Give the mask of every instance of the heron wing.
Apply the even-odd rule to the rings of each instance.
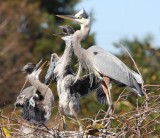
[[[97,82],[95,77],[94,76],[93,81],[91,84],[90,79],[90,75],[84,75],[84,76],[79,78],[72,86],[73,90],[74,88],[74,91],[78,92],[81,96],[83,96],[87,94],[92,91],[96,90],[100,84]]]
[[[101,104],[107,104],[106,94],[105,94],[101,85],[96,89],[96,100]]]
[[[79,78],[76,82],[76,83],[73,84],[72,88],[82,96],[86,95],[90,92],[91,92],[95,91],[96,95],[96,97],[97,101],[101,104],[105,104],[107,103],[106,99],[106,95],[103,90],[101,86],[101,82],[94,77],[93,76],[93,81],[91,84],[90,79],[90,75],[86,75],[84,76]]]
[[[36,87],[34,86],[30,86],[21,91],[19,95],[22,95],[23,94],[27,96],[28,97],[33,96],[31,95],[35,94],[35,91]]]
[[[56,65],[55,65],[59,59],[59,56],[55,53],[54,52],[51,56],[50,61],[50,63],[45,77],[44,84],[48,85],[51,81],[53,77],[54,74],[53,73],[54,70]]]
[[[55,66],[54,68],[54,64],[55,63],[51,62],[46,74],[44,82],[44,84],[48,85],[51,81],[53,77],[53,73]]]
[[[45,120],[44,115],[45,117],[45,112],[44,111],[39,109],[36,104],[35,107],[31,106],[29,102],[29,100],[27,100],[23,108],[23,115],[22,113],[23,118],[29,121],[38,122],[44,122]]]
[[[131,87],[135,84],[133,84],[133,79],[136,79],[131,70],[119,59],[115,56],[101,48],[97,46],[93,46],[88,49],[87,50],[87,54],[85,55],[89,55],[89,57],[93,64],[94,68],[96,68],[97,71],[102,74],[109,77],[110,78],[116,81]],[[140,75],[136,73],[137,76],[141,76]]]
[[[26,88],[22,91],[20,93],[17,97],[17,99],[15,103],[13,104],[17,107],[21,107],[21,105],[25,103],[27,100],[28,99],[29,99],[34,95],[36,91],[35,92],[36,88],[34,86],[30,86]]]

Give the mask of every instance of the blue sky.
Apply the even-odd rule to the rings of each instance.
[[[91,31],[96,33],[96,41],[97,45],[98,45],[109,51],[113,52],[113,53],[117,51],[117,49],[113,46],[113,42],[119,42],[122,38],[127,38],[131,40],[136,37],[142,40],[144,39],[146,35],[150,34],[154,37],[153,44],[155,46],[160,46],[160,0],[97,0],[81,0],[83,1],[76,6],[76,10],[81,10],[83,6],[87,12],[93,12],[93,13],[95,20],[93,24],[92,23],[92,27]]]

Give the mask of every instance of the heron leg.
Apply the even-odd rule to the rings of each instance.
[[[62,122],[62,129],[65,130],[66,130],[67,126],[66,122],[65,115],[63,115],[62,111],[63,111],[61,107],[59,107],[59,110],[60,118]]]
[[[110,89],[111,89],[110,79],[107,77],[103,77],[103,81],[101,85],[102,85],[103,91],[105,92],[108,104],[109,108],[108,106],[108,109],[106,113],[106,114],[110,115],[108,114],[112,114],[112,105],[113,107],[112,101]]]
[[[78,123],[79,127],[79,131],[83,131],[83,127],[80,121],[76,115],[76,119]]]
[[[70,109],[72,112],[79,126],[79,131],[83,131],[83,127],[79,119],[77,114],[74,110],[73,104],[69,104],[70,108]]]
[[[101,84],[104,91],[105,92],[108,104],[108,108],[107,112],[106,112],[102,122],[102,125],[104,125],[108,128],[112,127],[111,126],[111,121],[110,116],[112,115],[113,111],[113,107],[111,94],[110,90],[111,88],[110,79],[107,77],[103,77],[103,81],[102,84]],[[107,120],[107,125],[106,123]]]
[[[147,92],[144,92],[145,100],[145,107],[148,108],[149,97],[148,96],[146,93]]]
[[[65,115],[62,115],[63,125],[63,129],[66,130],[67,129],[67,125]]]

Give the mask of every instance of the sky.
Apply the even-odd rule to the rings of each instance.
[[[95,37],[96,41],[96,45],[97,45],[104,48],[104,49],[114,53],[118,52],[117,51],[117,50],[113,45],[114,42],[118,42],[121,40],[126,38],[132,40],[136,37],[137,38],[142,41],[143,41],[146,36],[148,35],[152,35],[154,39],[153,40],[152,44],[155,46],[160,46],[160,0],[97,0],[82,0],[76,7],[76,11],[82,10],[83,6],[86,11],[86,12],[93,13],[94,18],[95,20],[92,25],[91,32],[93,32],[97,35]]]

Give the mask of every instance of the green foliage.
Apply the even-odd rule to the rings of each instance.
[[[57,32],[57,29],[60,24],[65,24],[64,20],[61,20],[55,17],[56,14],[71,14],[74,10],[74,6],[80,1],[78,0],[23,0],[9,1],[11,0],[1,1],[0,8],[0,62],[1,66],[0,71],[1,72],[0,83],[1,87],[0,92],[1,96],[0,101],[0,106],[6,105],[15,101],[17,95],[21,89],[22,86],[25,79],[21,72],[21,67],[28,62],[32,62],[36,63],[43,58],[49,60],[51,53],[55,52],[58,54],[62,54],[64,48],[64,44],[62,40],[58,37],[53,36],[53,33]],[[12,99],[7,95],[13,95]],[[56,92],[56,89],[52,90]]]
[[[141,73],[144,80],[144,86],[146,89],[148,94],[149,93],[153,92],[155,94],[159,94],[160,92],[158,88],[160,87],[151,87],[148,85],[159,85],[160,79],[159,63],[160,59],[160,49],[153,46],[152,47],[151,41],[152,43],[152,39],[151,37],[147,37],[143,40],[145,41],[141,41],[136,38],[133,40],[124,40],[120,41],[127,49],[132,56],[138,68]],[[131,95],[133,96],[128,96],[127,101],[125,101],[129,105],[124,105],[124,101],[121,101],[117,104],[116,111],[118,112],[122,112],[131,111],[136,107],[137,99],[136,95],[134,94]],[[122,61],[132,69],[136,71],[137,71],[131,59],[124,49],[121,47],[119,43],[115,43],[114,45],[119,48],[120,48],[120,52],[117,55]],[[114,88],[116,88],[115,86],[112,90],[112,91],[116,91],[116,93],[112,93],[112,97],[114,97],[114,101],[116,100],[122,91],[120,90],[118,91]],[[142,104],[144,100],[143,96],[142,98],[139,98],[138,96],[139,102],[139,104]]]
[[[132,40],[134,41],[126,40],[121,41],[131,54],[137,65],[143,77],[145,84],[159,84],[160,80],[159,62],[160,60],[160,49],[153,46],[152,47],[151,40],[152,40],[151,37],[147,37],[142,42],[137,39]],[[124,54],[120,54],[117,56],[132,69],[134,68],[133,63],[128,55],[124,53],[124,50],[121,50],[121,52],[119,52]],[[117,42],[115,45],[118,46],[119,46]]]

